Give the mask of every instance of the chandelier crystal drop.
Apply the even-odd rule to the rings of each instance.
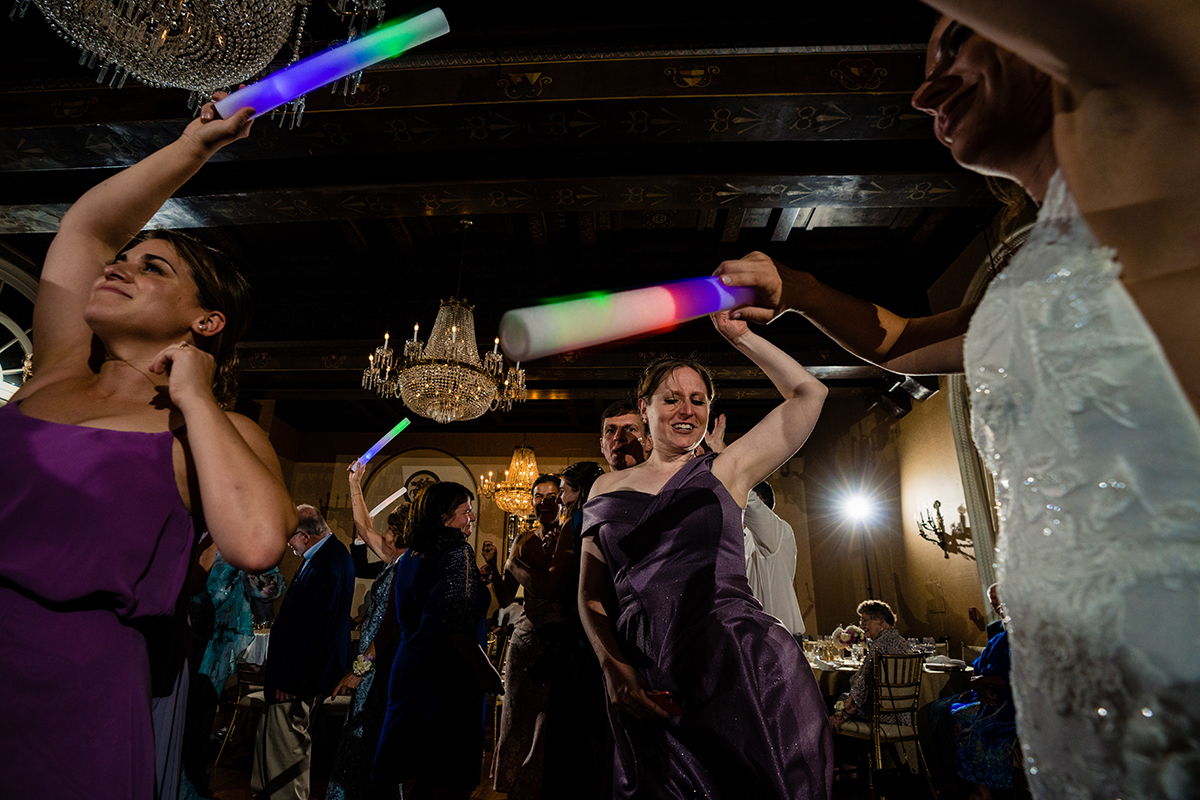
[[[286,43],[299,17],[301,27],[310,0],[169,0],[33,0],[60,36],[82,51],[79,64],[99,69],[98,84],[110,76],[108,85],[120,88],[130,74],[148,86],[191,89],[194,98],[206,100],[210,92],[246,81],[265,69]],[[14,12],[23,13],[29,0],[19,0]]]

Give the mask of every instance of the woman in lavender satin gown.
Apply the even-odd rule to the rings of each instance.
[[[7,797],[150,799],[156,791],[148,645],[142,630],[148,618],[174,615],[198,531],[207,529],[230,566],[258,573],[276,565],[297,518],[272,447],[253,421],[225,411],[219,403],[221,380],[231,370],[234,344],[248,321],[244,279],[202,244],[174,234],[155,233],[125,248],[163,203],[220,148],[249,134],[249,109],[221,121],[208,103],[179,139],[87,192],[65,215],[47,254],[34,313],[34,374],[0,411],[0,487],[0,685],[8,689],[0,735],[0,785]]]
[[[785,399],[757,425],[718,455],[697,456],[696,449],[705,434],[714,387],[705,368],[689,360],[666,360],[650,366],[639,387],[639,411],[646,417],[655,447],[646,463],[598,478],[584,513],[583,559],[579,599],[581,618],[604,672],[616,745],[613,796],[620,798],[826,798],[831,790],[832,738],[823,701],[802,651],[789,632],[752,597],[745,574],[742,511],[750,489],[793,455],[811,433],[828,390],[786,354],[723,313],[713,316],[718,330],[768,375]]]

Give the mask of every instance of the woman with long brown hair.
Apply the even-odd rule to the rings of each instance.
[[[127,247],[164,202],[218,150],[249,133],[249,108],[221,121],[209,103],[176,141],[89,190],[64,216],[44,264],[33,322],[33,375],[0,412],[0,486],[0,662],[0,685],[22,689],[10,693],[0,737],[0,784],[15,797],[151,798],[156,788],[147,644],[139,627],[149,618],[173,615],[199,531],[207,530],[228,564],[253,573],[276,566],[297,518],[268,438],[251,420],[223,409],[221,387],[232,366],[233,344],[248,324],[245,280],[219,255],[183,235],[153,232]]]

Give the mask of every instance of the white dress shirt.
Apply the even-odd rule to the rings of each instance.
[[[750,492],[744,516],[744,538],[747,576],[753,594],[762,604],[767,613],[778,618],[793,635],[804,634],[805,628],[793,584],[797,558],[797,547],[793,530],[790,525],[774,513],[754,492]]]

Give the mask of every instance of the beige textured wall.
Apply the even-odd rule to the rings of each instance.
[[[901,515],[905,531],[898,583],[909,588],[901,597],[911,634],[926,637],[950,636],[952,656],[958,657],[958,647],[953,643],[984,644],[986,640],[983,612],[987,606],[976,570],[974,549],[968,536],[951,534],[951,526],[960,519],[956,509],[965,502],[946,403],[946,393],[944,389],[922,403],[914,403],[913,411],[899,422],[896,443],[900,461]],[[954,537],[945,555],[938,545],[918,537],[916,515],[921,511],[932,514],[934,500],[939,500],[948,537]],[[968,611],[973,607],[981,611],[980,622],[970,621]]]
[[[828,634],[838,625],[856,622],[855,606],[867,597],[862,535],[865,531],[875,598],[888,602],[898,616],[898,627],[906,636],[951,638],[951,654],[957,656],[963,643],[980,644],[985,640],[983,625],[968,620],[969,607],[985,608],[968,537],[945,558],[939,546],[918,537],[915,514],[940,499],[947,529],[959,518],[955,509],[964,499],[943,390],[924,401],[913,403],[913,410],[899,421],[877,409],[869,411],[845,402],[828,409],[802,453],[807,466],[803,479],[808,501],[808,535],[815,590],[817,633]],[[876,514],[862,529],[845,522],[839,502],[843,493],[858,486],[876,499]]]

